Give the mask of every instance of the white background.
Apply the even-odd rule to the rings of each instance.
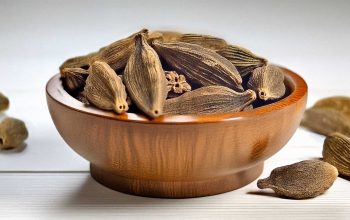
[[[87,53],[144,28],[152,30],[163,29],[210,34],[224,38],[228,41],[245,47],[275,63],[285,66],[298,73],[306,80],[309,86],[309,106],[319,98],[331,95],[350,95],[349,83],[350,79],[350,1],[184,1],[74,1],[20,1],[0,0],[0,90],[11,98],[11,108],[5,114],[23,119],[27,124],[30,134],[26,148],[21,152],[0,153],[0,219],[40,219],[97,216],[106,218],[110,217],[191,218],[224,218],[231,219],[235,217],[277,219],[290,218],[345,219],[350,218],[349,203],[347,199],[350,195],[350,182],[339,178],[328,193],[318,198],[306,201],[294,201],[256,195],[247,192],[257,191],[255,182],[240,190],[213,197],[189,200],[162,200],[134,197],[111,191],[95,183],[88,175],[88,163],[69,148],[59,136],[53,125],[47,109],[45,97],[45,84],[51,76],[58,72],[59,65],[67,58]],[[301,160],[320,157],[324,138],[300,129],[284,149],[267,161],[263,176],[267,175],[274,167]],[[0,118],[6,117],[0,113]]]

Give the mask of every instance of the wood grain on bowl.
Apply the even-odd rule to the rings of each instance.
[[[275,103],[246,112],[228,113],[211,115],[165,116],[154,119],[149,119],[141,115],[130,113],[120,115],[86,106],[69,95],[63,88],[58,74],[54,76],[47,84],[47,102],[53,120],[59,132],[68,145],[91,163],[91,174],[100,183],[118,191],[144,196],[174,198],[185,198],[212,195],[229,191],[239,188],[249,183],[258,177],[262,171],[263,162],[274,154],[285,145],[294,133],[298,126],[305,108],[307,97],[307,86],[303,79],[289,70],[283,68],[286,78],[286,83],[290,92],[289,96]]]

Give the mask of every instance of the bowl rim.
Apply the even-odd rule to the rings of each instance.
[[[234,112],[205,115],[164,115],[154,119],[151,119],[143,115],[132,113],[126,113],[119,115],[111,111],[100,110],[92,106],[88,106],[74,98],[66,92],[62,85],[59,73],[54,75],[46,84],[46,91],[47,99],[50,98],[60,105],[75,111],[93,116],[122,121],[153,124],[186,124],[203,123],[218,122],[238,120],[246,119],[263,115],[273,111],[277,111],[294,104],[307,95],[308,87],[304,79],[293,71],[278,65],[275,65],[283,70],[286,79],[292,87],[292,92],[286,97],[279,101],[249,111],[241,112]]]

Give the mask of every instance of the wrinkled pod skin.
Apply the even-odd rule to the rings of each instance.
[[[257,185],[260,189],[270,188],[275,191],[276,194],[282,197],[297,199],[305,199],[312,198],[318,196],[322,194],[330,188],[338,176],[338,172],[336,168],[330,164],[322,161],[316,160],[307,160],[285,166],[279,167],[273,170],[268,178],[258,180]]]
[[[185,75],[190,82],[194,82],[203,86],[216,85],[225,86],[239,92],[243,92],[242,79],[234,65],[226,59],[209,49],[196,45],[182,42],[164,43],[157,41],[153,41],[152,45],[160,56],[164,59],[167,64],[176,71]]]
[[[266,59],[256,55],[249,50],[235,45],[230,45],[223,39],[208,35],[195,34],[191,33],[185,34],[177,32],[161,31],[150,32],[150,38],[154,39],[158,39],[165,43],[174,42],[181,42],[193,44],[201,46],[205,48],[210,49],[216,52],[220,55],[229,60],[238,70],[241,76],[243,77],[253,72],[254,69],[267,65],[268,61]]]
[[[137,107],[149,117],[154,118],[161,116],[163,113],[163,108],[167,93],[167,81],[159,57],[152,47],[148,45],[146,37],[142,34],[138,34],[135,38],[135,49],[128,62],[124,71],[123,80],[133,103],[135,103]]]
[[[246,76],[252,73],[256,68],[261,67],[267,65],[268,61],[264,58],[258,56],[254,54],[250,51],[244,48],[234,45],[227,45],[227,46],[223,48],[216,51],[216,52],[230,61],[238,70],[242,77]]]
[[[313,107],[306,110],[304,114],[301,122],[301,126],[310,130],[317,133],[324,135],[330,135],[336,132],[342,133],[346,135],[350,136],[350,119],[343,113],[332,108],[323,108]]]
[[[223,86],[207,86],[191,91],[187,92],[180,96],[172,99],[167,99],[165,103],[164,110],[165,114],[178,114],[182,115],[187,114],[197,114],[201,115],[206,114],[213,114],[217,113],[234,112],[242,111],[246,107],[252,103],[256,98],[255,91],[250,90],[240,93]]]
[[[201,46],[215,51],[220,50],[222,50],[228,46],[227,42],[223,39],[208,35],[197,34],[191,33],[185,33],[187,34],[177,32],[169,31],[154,31],[156,32],[151,32],[149,36],[150,36],[151,39],[158,39],[163,42],[167,43],[174,42],[181,42],[193,44]]]
[[[286,91],[286,88],[284,82],[284,75],[282,71],[277,67],[270,65],[266,66],[260,67],[254,70],[248,82],[248,88],[254,90],[259,98],[260,99],[264,101],[271,100],[275,100],[281,98],[282,98]]]
[[[345,176],[350,177],[350,137],[342,134],[340,133],[334,133],[326,138],[324,142],[323,150],[322,154],[323,156],[323,160],[331,164],[336,167],[341,175]]]
[[[89,71],[81,68],[64,68],[61,73],[64,88],[71,92],[75,92],[80,90],[84,88],[86,83],[86,80],[89,74]]]
[[[126,112],[128,110],[127,97],[126,91],[121,79],[115,72],[106,62],[97,61],[92,64],[89,76],[88,76],[84,90],[85,96],[89,103],[90,103],[101,109],[108,110],[112,110],[119,114]]]
[[[96,61],[101,61],[105,62],[114,70],[118,70],[124,68],[130,56],[134,50],[135,40],[135,36],[140,33],[148,33],[148,29],[143,29],[138,32],[134,33],[126,38],[116,41],[106,46],[101,48],[99,51],[91,53],[87,55],[75,57],[69,59],[64,62],[60,67],[61,73],[64,68],[78,68],[89,69],[92,64]]]
[[[87,70],[89,69],[91,64],[97,59],[98,52],[94,52],[89,54],[70,58],[63,63],[59,68],[61,73],[62,73],[63,69],[68,68],[81,68]]]

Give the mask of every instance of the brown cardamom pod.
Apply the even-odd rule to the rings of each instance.
[[[88,69],[93,61],[96,60],[97,54],[97,52],[94,52],[87,55],[80,56],[71,58],[65,61],[59,68],[61,73],[62,73],[62,70],[66,68],[81,68],[87,70],[89,70]]]
[[[182,42],[199,45],[205,48],[211,49],[215,51],[220,50],[222,50],[228,46],[227,42],[224,40],[220,38],[214,37],[209,35],[191,34],[184,34],[180,37],[179,41]]]
[[[322,155],[323,153],[323,159],[324,161],[329,163],[336,167],[338,169],[339,173],[345,176],[350,177],[350,137],[344,135],[339,133],[334,133],[326,138],[324,143],[323,150]]]
[[[194,82],[203,86],[216,85],[221,85],[239,91],[243,91],[242,83],[242,79],[234,65],[226,59],[209,49],[200,46],[182,42],[168,43],[164,43],[154,40],[153,45],[155,49],[166,62],[170,66],[176,71],[182,73],[188,78],[190,82]]]
[[[90,103],[101,109],[108,110],[112,110],[119,114],[128,111],[128,105],[126,101],[127,97],[126,91],[121,79],[115,72],[108,64],[104,62],[97,61],[92,64],[89,75],[86,81],[86,85],[84,91],[85,96],[89,103]]]
[[[159,57],[152,47],[148,46],[147,40],[143,34],[139,34],[135,36],[135,49],[127,63],[124,73],[123,78],[129,94],[132,100],[140,110],[150,117],[154,118],[163,115],[163,107],[167,94],[167,81]]]
[[[330,135],[333,133],[338,132],[350,136],[350,121],[349,117],[338,111],[330,108],[313,108],[307,109],[304,114],[300,125],[306,128],[317,133],[325,135]]]
[[[215,51],[217,50],[221,50],[227,47],[228,45],[226,41],[220,38],[208,35],[195,34],[191,33],[187,34],[183,34],[178,32],[164,31],[151,32],[150,37],[154,39],[159,39],[163,42],[167,43],[172,42],[181,42],[193,44],[201,46],[205,48],[211,49]]]
[[[297,199],[303,199],[312,198],[322,194],[330,188],[338,176],[338,172],[336,168],[330,164],[322,161],[314,160],[306,160],[300,162],[285,166],[274,169],[271,173],[270,177],[263,179],[258,180],[257,185],[260,189],[270,188],[274,190],[277,195]]]
[[[83,89],[85,85],[85,82],[89,74],[88,70],[87,70],[80,68],[65,68],[61,70],[61,75],[63,82],[63,86],[69,91],[74,92]]]
[[[332,96],[334,97],[330,97],[322,99],[316,102],[313,108],[330,108],[338,111],[342,113],[348,117],[350,120],[350,97],[342,96]]]
[[[157,39],[158,39],[163,42],[178,42],[182,36],[183,34],[178,32],[170,31],[155,31],[150,33],[149,34],[148,39],[152,41],[152,40]]]
[[[64,62],[60,67],[61,73],[64,68],[82,68],[87,70],[95,61],[102,61],[107,63],[112,69],[117,70],[124,68],[130,56],[134,49],[135,42],[134,38],[136,34],[143,33],[148,33],[148,29],[142,29],[142,30],[129,36],[129,37],[122,39],[112,43],[107,46],[101,48],[98,52],[94,52],[88,55],[71,58]]]
[[[285,94],[286,90],[286,88],[284,82],[284,75],[282,71],[278,67],[270,65],[262,67],[260,67],[255,69],[252,74],[248,82],[248,88],[254,90],[257,94],[257,95],[260,99],[265,101],[270,100],[275,100],[280,98]]]
[[[178,97],[166,100],[164,107],[164,114],[178,114],[182,115],[187,114],[209,114],[231,112],[236,112],[240,111],[253,102],[256,98],[255,91],[250,90],[240,93],[223,86],[207,86],[191,91],[187,92],[182,95]]]
[[[135,36],[141,33],[148,33],[148,29],[142,29],[142,30],[124,39],[119,40],[105,47],[101,48],[99,52],[98,53],[98,60],[101,60],[109,64],[112,69],[117,70],[124,68],[129,58],[135,49]]]
[[[233,45],[229,45],[225,47],[216,51],[216,52],[230,61],[237,69],[241,75],[243,77],[247,75],[252,72],[253,72],[254,69],[267,65],[267,60],[254,54],[250,51],[244,48],[237,46]]]
[[[24,142],[28,137],[28,132],[24,122],[18,119],[14,118],[7,118],[1,122],[0,125],[0,149],[4,149],[4,150],[22,147]]]
[[[0,112],[4,111],[4,110],[8,109],[9,105],[9,100],[6,96],[1,93],[0,94]]]
[[[251,104],[242,109],[242,111],[250,111],[254,109],[254,106]]]
[[[79,92],[75,97],[77,100],[85,104],[89,104],[89,102],[86,97],[85,92],[86,91],[81,91],[83,92]]]

